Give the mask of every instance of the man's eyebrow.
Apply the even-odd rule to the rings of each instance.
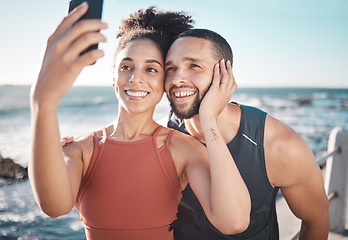
[[[198,58],[189,57],[185,57],[184,56],[183,61],[196,62],[200,61],[200,59]],[[166,66],[173,64],[174,63],[170,60],[166,62],[165,65]]]
[[[182,60],[187,61],[196,62],[200,60],[199,58],[187,57],[186,57]]]
[[[165,67],[172,64],[172,61],[168,61],[165,63]]]

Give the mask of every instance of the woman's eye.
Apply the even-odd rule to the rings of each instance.
[[[121,65],[120,68],[121,71],[127,71],[131,69],[128,65]]]
[[[148,69],[147,67],[147,71],[150,72],[159,72],[154,68],[149,67]]]

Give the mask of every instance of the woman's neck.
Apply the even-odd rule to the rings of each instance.
[[[159,125],[153,120],[153,113],[148,112],[140,113],[130,113],[123,109],[119,109],[119,114],[113,125],[113,130],[110,135],[110,138],[119,141],[129,142],[134,141],[140,140],[153,135],[153,134]]]

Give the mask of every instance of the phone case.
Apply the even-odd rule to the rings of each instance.
[[[71,11],[78,6],[83,2],[87,2],[89,6],[89,8],[85,15],[82,16],[80,20],[85,19],[101,19],[102,16],[103,0],[71,0],[69,6],[69,12]]]
[[[87,2],[89,6],[89,8],[88,10],[78,21],[86,19],[101,19],[102,16],[103,0],[71,0],[69,6],[69,12],[70,12],[75,8],[81,4],[83,2]],[[94,44],[96,45],[92,45],[85,50],[79,55],[81,55],[91,50],[96,49],[98,48],[98,44]]]

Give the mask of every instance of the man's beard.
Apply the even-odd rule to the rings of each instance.
[[[199,110],[201,101],[199,98],[199,94],[196,94],[196,96],[191,106],[187,111],[184,111],[181,109],[185,107],[180,107],[175,106],[174,101],[167,96],[168,99],[170,103],[172,110],[179,119],[189,119],[193,117],[195,115],[199,113]],[[183,105],[187,105],[186,103]]]

